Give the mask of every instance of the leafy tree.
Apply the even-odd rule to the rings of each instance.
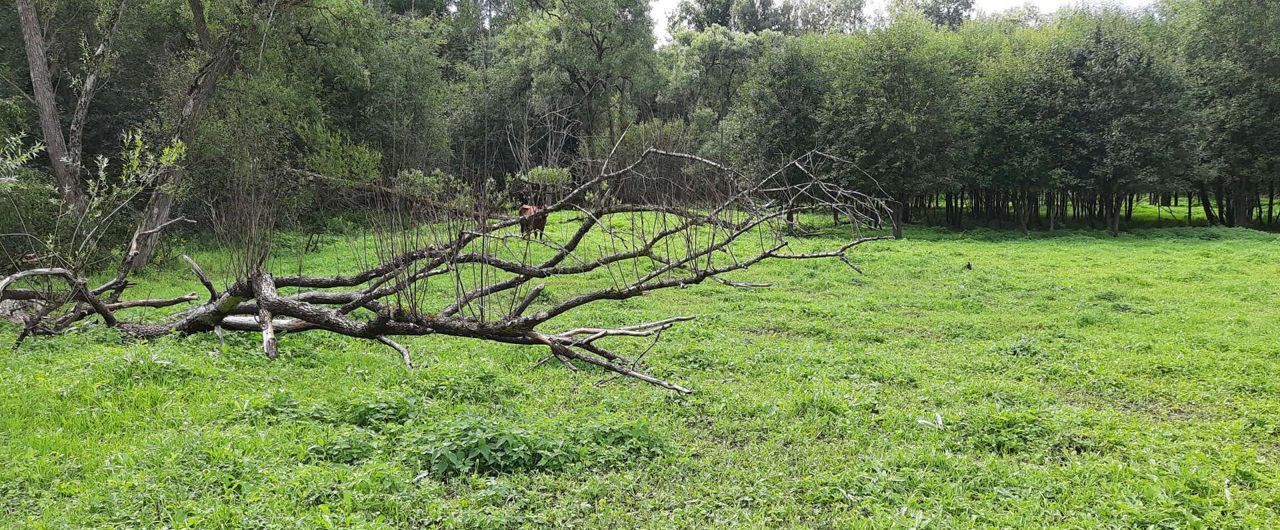
[[[974,0],[905,0],[906,5],[922,12],[927,19],[937,28],[944,28],[954,30],[959,28],[972,12],[974,5]]]
[[[739,32],[750,33],[770,31],[796,35],[806,33],[848,33],[860,29],[864,23],[863,15],[864,0],[786,0],[776,3],[772,0],[683,0],[678,4],[670,23],[673,34],[683,30],[705,31],[717,26]]]
[[[1214,212],[1206,192],[1200,192],[1208,217],[1238,226],[1250,225],[1262,185],[1267,185],[1272,199],[1280,161],[1276,148],[1280,143],[1280,38],[1280,11],[1273,2],[1262,0],[1206,0],[1199,2],[1180,2],[1174,6],[1178,19],[1173,28],[1181,38],[1190,80],[1190,93],[1197,119],[1205,180],[1218,191],[1221,208]],[[1268,200],[1268,219],[1273,218],[1274,212]]]
[[[660,50],[659,58],[665,81],[664,89],[659,97],[659,104],[665,116],[678,116],[688,120],[697,109],[708,109],[713,113],[716,121],[722,120],[741,97],[741,88],[767,50],[780,40],[780,34],[769,32],[750,34],[730,31],[720,26],[714,26],[704,31],[681,31],[675,35],[672,44]]]
[[[560,166],[566,163],[566,155],[576,153],[585,159],[592,159],[589,140],[597,136],[616,137],[636,115],[638,103],[649,100],[656,82],[654,40],[647,12],[648,4],[640,0],[560,1],[536,4],[520,21],[511,25],[498,40],[493,65],[477,69],[477,82],[495,84],[500,93],[489,101],[509,105],[491,125],[504,132],[506,143],[498,148],[515,151],[516,170],[522,172],[536,165]]]
[[[1090,182],[1110,232],[1118,232],[1125,200],[1132,194],[1156,187],[1177,167],[1177,154],[1185,151],[1180,126],[1185,122],[1180,99],[1182,84],[1174,69],[1139,38],[1136,23],[1119,13],[1107,11],[1096,15],[1079,14],[1062,22],[1069,33],[1055,50],[1072,78],[1062,98],[1063,125],[1070,133],[1065,141],[1068,147],[1066,168],[1076,180]]]
[[[671,30],[673,34],[682,29],[688,29],[698,32],[704,31],[716,26],[724,28],[734,27],[733,0],[681,0],[670,20]]]
[[[910,199],[935,188],[949,172],[956,111],[955,102],[959,89],[948,58],[950,43],[944,36],[932,32],[928,22],[919,13],[897,11],[890,25],[874,30],[868,37],[864,48],[846,56],[838,66],[833,87],[824,105],[819,119],[823,141],[830,145],[830,150],[854,162],[858,169],[845,171],[846,178],[857,183],[864,189],[879,190],[894,201],[895,235],[901,236],[901,224],[910,220]]]
[[[762,170],[777,168],[817,147],[818,113],[830,85],[824,70],[819,67],[818,49],[822,42],[816,40],[790,39],[768,52],[755,69],[750,79],[742,89],[743,97],[726,127],[734,133],[739,143],[735,155],[742,163]]]
[[[297,16],[282,24],[278,31],[282,35],[266,53],[263,64],[257,70],[267,72],[290,72],[299,91],[323,104],[326,111],[319,117],[383,154],[383,175],[392,176],[405,169],[431,170],[444,167],[449,163],[449,141],[446,122],[449,90],[442,75],[444,65],[440,49],[449,28],[432,18],[386,15],[361,4],[338,3],[322,16]],[[317,83],[300,80],[322,80]]]
[[[865,19],[863,15],[865,4],[865,0],[801,0],[795,3],[793,15],[793,24],[795,33],[818,33],[822,34],[851,33],[861,30],[865,25]]]
[[[1020,226],[1025,231],[1038,216],[1040,208],[1037,199],[1044,195],[1051,229],[1056,220],[1060,196],[1053,193],[1067,186],[1061,166],[1066,154],[1061,148],[1068,131],[1064,129],[1059,96],[1070,81],[1067,71],[1047,53],[1044,33],[1022,30],[1013,35],[999,55],[983,64],[979,75],[969,81],[966,88],[968,137],[972,146],[971,184],[975,193],[1004,198],[1009,194]]]

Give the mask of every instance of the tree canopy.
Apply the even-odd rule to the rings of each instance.
[[[849,162],[839,178],[893,200],[900,221],[1052,228],[1065,223],[1120,231],[1138,195],[1161,203],[1196,202],[1212,223],[1269,226],[1280,154],[1280,9],[1267,0],[1169,0],[1139,11],[1089,5],[1046,14],[1024,9],[976,14],[970,0],[903,0],[891,3],[886,18],[870,20],[860,0],[685,0],[674,10],[671,41],[656,46],[648,4],[639,0],[424,1],[352,2],[338,0],[201,2],[17,0],[0,18],[0,135],[44,148],[27,179],[58,187],[63,206],[83,202],[95,160],[121,161],[120,140],[136,131],[152,146],[184,145],[183,160],[153,183],[159,195],[139,198],[128,211],[163,221],[170,209],[207,222],[207,203],[225,190],[243,188],[242,178],[269,179],[290,192],[280,201],[287,223],[317,223],[342,212],[329,191],[431,175],[508,190],[533,168],[563,168],[573,176],[605,162],[616,141],[631,129],[671,139],[707,157],[758,169],[815,149]]]

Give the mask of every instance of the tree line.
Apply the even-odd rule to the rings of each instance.
[[[670,41],[657,44],[648,3],[640,0],[239,0],[206,4],[200,0],[16,0],[0,12],[0,132],[10,161],[41,147],[1,181],[11,212],[0,215],[6,233],[88,206],[91,196],[131,175],[149,175],[129,197],[126,212],[143,220],[132,233],[144,263],[160,226],[180,216],[214,225],[228,203],[259,189],[284,223],[323,225],[349,211],[361,191],[396,184],[435,194],[458,185],[510,193],[519,203],[555,200],[536,176],[561,173],[571,180],[654,147],[683,151],[759,171],[817,151],[834,160],[831,178],[890,201],[897,229],[906,223],[1051,229],[1066,225],[1121,230],[1140,200],[1230,226],[1273,226],[1280,133],[1280,5],[1271,0],[1168,0],[1138,11],[1088,5],[1045,15],[1029,8],[975,15],[971,0],[901,0],[876,19],[866,18],[861,0],[684,0],[671,16]],[[139,141],[164,152],[146,160],[178,160],[170,165],[140,171]],[[699,170],[672,166],[670,178],[697,179]]]

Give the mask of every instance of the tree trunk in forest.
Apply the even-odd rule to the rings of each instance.
[[[903,203],[895,200],[889,201],[890,213],[890,218],[892,225],[892,234],[894,238],[899,240],[903,238],[903,210],[905,207]]]
[[[1040,216],[1040,194],[1036,192],[1029,195],[1029,203],[1030,225],[1038,229],[1042,227]]]
[[[1118,236],[1120,220],[1125,201],[1125,195],[1120,194],[1113,190],[1108,195],[1105,199],[1106,203],[1103,208],[1104,219],[1107,225],[1108,231],[1114,236]]]
[[[1215,187],[1214,193],[1216,202],[1218,218],[1219,223],[1223,224],[1229,227],[1233,226],[1234,218],[1232,214],[1232,206],[1227,199],[1223,183],[1220,180]]]
[[[1232,204],[1232,221],[1233,226],[1242,227],[1247,227],[1252,225],[1252,220],[1253,202],[1252,197],[1257,197],[1252,192],[1251,188],[1247,182],[1239,182],[1232,190],[1230,201]]]
[[[67,132],[64,136],[50,71],[48,51],[38,17],[29,0],[15,0],[33,89],[32,100],[36,106],[43,139],[61,201],[60,209],[65,212],[82,212],[88,199],[80,179],[83,150],[83,139],[91,103],[98,89],[99,82],[111,55],[111,43],[120,25],[127,0],[116,0],[104,19],[106,23],[100,40],[85,57],[74,86],[76,94]]]
[[[1276,217],[1275,215],[1276,211],[1276,181],[1267,182],[1267,224],[1269,225],[1275,221]]]
[[[180,113],[174,138],[189,146],[194,142],[201,117],[220,81],[235,68],[237,51],[232,37],[228,36],[217,50],[210,50],[213,55],[202,67],[188,88]],[[156,229],[168,221],[174,200],[173,191],[174,185],[185,178],[185,170],[179,166],[161,174],[149,200],[141,221],[137,227],[125,257],[125,265],[134,271],[148,264],[153,257],[162,232]],[[197,27],[204,27],[203,13],[196,13]],[[192,2],[192,7],[195,12],[200,3]],[[197,33],[208,33],[206,29]]]
[[[15,0],[19,21],[32,82],[33,94],[46,151],[59,192],[64,210],[79,211],[84,205],[85,198],[79,180],[79,172],[68,152],[58,112],[50,73],[48,67],[48,56],[41,26],[29,0]]]
[[[1209,226],[1213,226],[1218,224],[1218,217],[1215,213],[1214,208],[1211,202],[1206,185],[1201,182],[1199,189],[1199,199],[1206,217]],[[1190,199],[1187,206],[1190,208]]]
[[[1058,198],[1056,193],[1051,192],[1047,192],[1045,197],[1046,207],[1046,212],[1048,216],[1048,229],[1051,233],[1056,227],[1057,208],[1058,208],[1057,202]]]
[[[954,225],[953,214],[954,216],[953,205],[953,194],[949,191],[944,194],[944,224],[949,227]]]
[[[1031,193],[1024,190],[1019,194],[1018,201],[1021,204],[1017,207],[1018,213],[1018,221],[1021,229],[1025,236],[1029,231],[1030,212],[1032,204]]]

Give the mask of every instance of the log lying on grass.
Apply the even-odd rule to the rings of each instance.
[[[571,229],[555,231],[544,241],[533,241],[513,235],[517,216],[491,221],[493,210],[478,206],[470,219],[457,208],[436,208],[411,193],[386,199],[388,207],[400,217],[399,229],[383,231],[378,259],[370,266],[351,275],[273,275],[260,259],[249,260],[236,279],[219,291],[195,261],[183,256],[208,293],[207,300],[156,323],[123,322],[114,311],[134,307],[158,308],[196,300],[194,294],[167,300],[119,301],[119,295],[129,287],[127,270],[100,288],[88,289],[83,279],[68,270],[32,269],[0,280],[0,300],[21,300],[33,303],[23,318],[22,336],[61,333],[95,314],[127,336],[144,339],[165,335],[228,331],[261,333],[265,353],[274,359],[279,335],[320,331],[376,341],[393,349],[412,367],[412,355],[395,337],[438,335],[549,348],[549,357],[573,368],[575,360],[684,394],[691,390],[648,374],[641,354],[631,359],[602,344],[618,338],[658,339],[663,331],[694,316],[679,316],[623,327],[590,326],[549,332],[557,320],[595,302],[631,299],[657,290],[690,286],[709,279],[743,287],[766,285],[734,282],[720,277],[770,259],[839,259],[855,268],[846,255],[853,247],[882,237],[857,237],[861,226],[878,222],[886,212],[883,201],[842,188],[816,175],[833,160],[813,152],[768,175],[753,177],[693,155],[649,149],[633,163],[613,171],[604,170],[565,192],[545,209],[549,215],[564,212]],[[792,217],[806,211],[835,212],[848,221],[849,237],[828,248],[806,252],[791,250]],[[702,179],[653,179],[643,174],[645,158],[659,156],[686,160],[704,173]],[[548,282],[571,277],[607,279],[604,285],[559,299],[545,296]],[[14,286],[44,280],[44,289]],[[61,291],[50,288],[54,278],[66,285]],[[624,200],[629,196],[645,197],[645,202]]]

